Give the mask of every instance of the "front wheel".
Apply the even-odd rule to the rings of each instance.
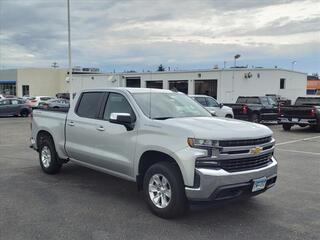
[[[39,155],[40,165],[43,171],[48,174],[55,174],[59,172],[62,166],[63,165],[59,162],[59,158],[56,152],[54,144],[51,138],[47,136],[45,136],[42,140],[39,149]]]
[[[154,214],[162,218],[168,219],[177,217],[183,215],[187,209],[187,200],[185,195],[184,186],[183,180],[181,174],[177,165],[173,163],[167,162],[161,162],[153,165],[148,169],[144,177],[143,187],[145,199],[149,207]]]

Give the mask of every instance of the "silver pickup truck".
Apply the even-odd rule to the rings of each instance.
[[[183,214],[187,209],[190,203],[213,203],[243,196],[252,196],[263,192],[275,184],[277,176],[277,163],[273,155],[275,142],[272,136],[272,131],[266,126],[237,120],[212,117],[202,106],[185,95],[167,90],[149,89],[111,88],[113,89],[83,91],[77,94],[70,108],[68,113],[42,110],[34,110],[32,121],[32,135],[31,139],[32,147],[39,152],[40,165],[44,172],[51,174],[58,173],[62,165],[70,160],[81,165],[132,181],[136,182],[139,189],[143,191],[147,203],[152,212],[163,218],[172,218]]]

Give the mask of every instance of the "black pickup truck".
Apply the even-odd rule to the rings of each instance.
[[[320,97],[298,97],[294,105],[288,106],[281,106],[279,109],[279,115],[278,120],[279,124],[282,124],[284,130],[289,131],[293,125],[298,125],[302,127],[311,126],[314,130],[320,131]]]
[[[258,123],[262,121],[277,121],[278,114],[278,110],[277,103],[274,102],[271,97],[265,96],[239,96],[235,104],[223,104],[230,107],[233,108],[234,118]]]

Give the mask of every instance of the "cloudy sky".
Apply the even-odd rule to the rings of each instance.
[[[291,68],[291,61],[297,61],[294,69],[309,73],[320,72],[320,0],[314,0],[155,0],[71,0],[72,43],[73,65],[98,67],[105,71],[155,70],[160,63],[173,69],[190,69],[211,68],[216,65],[223,67],[225,60],[227,68],[232,65],[234,54],[241,54],[238,65],[273,67]],[[66,0],[0,0],[0,68],[29,67],[48,67],[54,62],[58,62],[60,67],[67,67],[67,15]]]

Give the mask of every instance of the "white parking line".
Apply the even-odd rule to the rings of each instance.
[[[306,141],[314,139],[320,138],[320,136],[317,136],[313,137],[307,138],[295,140],[284,142],[277,143],[276,146],[284,145],[298,142],[302,141]]]
[[[304,154],[308,154],[320,156],[320,153],[311,152],[301,151],[286,149],[281,149],[277,148],[277,150],[282,151],[296,153]]]

